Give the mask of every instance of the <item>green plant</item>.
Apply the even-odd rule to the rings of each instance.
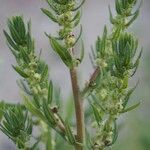
[[[63,62],[68,68],[71,77],[74,105],[71,98],[66,102],[66,107],[63,107],[60,95],[58,90],[51,80],[49,82],[49,74],[48,65],[41,59],[40,55],[36,56],[35,52],[34,41],[31,35],[31,21],[25,24],[22,17],[16,16],[8,20],[8,24],[9,32],[4,31],[5,36],[9,47],[16,60],[17,64],[16,66],[12,66],[17,73],[23,78],[17,82],[21,90],[21,95],[24,101],[20,105],[10,104],[1,101],[0,110],[1,122],[0,129],[5,134],[14,142],[19,149],[40,149],[40,145],[42,142],[47,150],[60,149],[73,149],[73,147],[77,150],[90,149],[97,150],[103,150],[114,144],[117,139],[118,134],[117,123],[117,119],[124,113],[134,109],[139,106],[140,102],[132,106],[127,107],[127,105],[131,95],[136,87],[129,89],[128,83],[130,78],[134,75],[138,67],[140,58],[142,53],[142,49],[137,55],[138,41],[134,35],[128,32],[128,28],[138,16],[140,7],[134,12],[137,4],[137,0],[115,0],[116,15],[114,18],[112,14],[109,6],[110,20],[112,24],[112,32],[109,31],[105,25],[102,37],[98,37],[94,48],[92,48],[92,55],[90,58],[95,70],[89,81],[82,90],[80,90],[77,73],[77,67],[81,64],[84,57],[84,45],[81,39],[82,31],[82,27],[81,25],[79,35],[77,38],[73,33],[75,28],[80,24],[81,12],[81,6],[84,4],[85,0],[78,3],[74,0],[46,0],[50,8],[49,10],[42,8],[42,12],[50,19],[59,25],[59,29],[57,37],[45,33],[49,40],[52,48],[59,56]],[[76,54],[75,46],[77,42],[81,42],[81,48],[79,56]],[[76,123],[75,125],[70,112],[73,105],[75,108]],[[34,135],[32,129],[37,128],[41,130],[38,135]],[[84,108],[84,104],[85,100],[88,100],[88,107]],[[66,116],[60,114],[66,110],[69,110]],[[62,144],[65,140],[67,142],[63,148]],[[87,125],[88,123],[93,125]]]

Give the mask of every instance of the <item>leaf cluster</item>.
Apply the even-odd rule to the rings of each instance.
[[[115,68],[112,69],[116,70],[114,74],[117,76],[122,78],[126,73],[127,71],[131,69],[135,69],[135,71],[133,72],[135,72],[138,66],[140,57],[141,57],[142,51],[140,53],[136,61],[134,62],[136,63],[133,63],[134,57],[135,57],[138,46],[138,42],[133,35],[126,33],[122,33],[119,38],[119,39],[114,41],[113,44],[113,51],[115,64]]]
[[[4,29],[4,34],[6,37],[8,44],[9,47],[14,55],[18,61],[21,59],[25,59],[23,60],[27,63],[29,62],[27,58],[28,58],[28,54],[30,54],[33,50],[34,52],[34,41],[32,40],[31,33],[31,24],[29,20],[27,27],[28,28],[26,28],[22,18],[21,16],[15,16],[17,17],[12,17],[12,20],[8,19],[8,27],[10,32],[10,36]]]
[[[5,134],[16,144],[19,149],[23,149],[26,148],[26,144],[30,139],[32,132],[32,121],[28,114],[28,112],[26,109],[25,111],[21,109],[21,106],[15,106],[13,107],[9,107],[9,109],[3,113],[4,118],[2,120],[0,126],[0,130]]]

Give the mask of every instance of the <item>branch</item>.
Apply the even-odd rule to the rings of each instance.
[[[88,84],[87,84],[81,93],[82,97],[84,97],[87,92],[91,90],[91,87],[93,87],[93,85],[96,79],[100,72],[100,67],[97,67],[89,80]]]

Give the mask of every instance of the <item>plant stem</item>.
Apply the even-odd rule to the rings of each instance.
[[[70,69],[70,73],[72,85],[73,94],[74,98],[75,109],[76,117],[77,132],[77,136],[76,138],[77,142],[78,142],[82,144],[84,143],[84,116],[83,103],[80,92],[77,79],[77,72],[75,67],[72,69]],[[78,150],[83,150],[83,147],[82,146],[78,144],[78,145],[75,146],[75,149]]]
[[[100,72],[100,68],[98,66],[94,71],[90,79],[89,80],[88,84],[87,84],[81,93],[82,97],[84,97],[87,92],[88,94],[88,92],[91,88],[93,85],[93,84],[95,81]]]

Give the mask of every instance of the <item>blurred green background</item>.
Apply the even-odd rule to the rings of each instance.
[[[15,61],[7,47],[5,43],[5,39],[2,31],[5,27],[6,30],[6,24],[7,18],[13,15],[23,15],[26,20],[31,18],[32,22],[32,26],[33,36],[35,37],[37,52],[38,53],[42,47],[42,56],[46,61],[49,64],[51,77],[57,85],[61,87],[62,91],[63,99],[67,98],[71,91],[70,87],[69,74],[67,68],[63,65],[59,59],[53,52],[50,47],[47,39],[44,34],[44,30],[49,33],[56,34],[57,28],[54,23],[50,21],[41,13],[40,8],[46,6],[45,0],[0,0],[0,99],[3,99],[9,102],[20,102],[19,90],[16,84],[16,81],[18,77],[11,67],[11,64],[15,64]],[[131,103],[137,101],[141,100],[142,102],[141,106],[137,109],[122,116],[118,122],[120,129],[118,142],[112,147],[112,150],[150,150],[150,99],[149,101],[150,93],[150,52],[149,48],[150,44],[150,0],[143,0],[143,5],[141,9],[141,13],[139,18],[130,29],[136,34],[139,39],[139,43],[144,46],[144,51],[140,65],[135,77],[131,82],[131,86],[135,85],[138,80],[141,80],[137,88],[132,97]],[[97,36],[102,33],[103,27],[105,24],[109,26],[110,25],[109,21],[108,4],[114,9],[114,0],[87,0],[83,8],[83,16],[81,21],[84,30],[83,37],[85,44],[86,52],[85,59],[83,63],[79,68],[80,72],[81,87],[89,77],[92,71],[92,67],[89,60],[88,55],[90,51],[90,46],[94,44]],[[0,133],[0,150],[15,150],[15,146],[11,143],[7,137]]]

